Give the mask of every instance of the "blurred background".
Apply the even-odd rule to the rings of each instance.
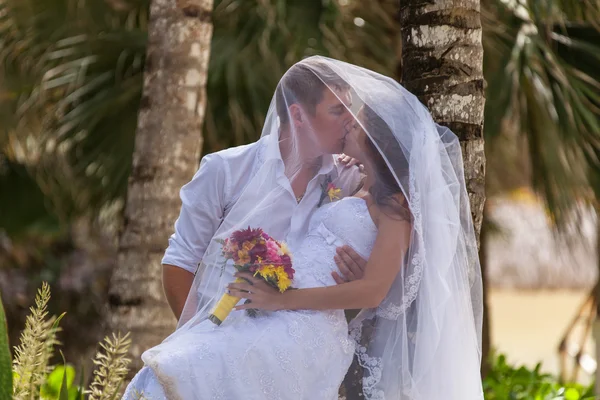
[[[108,301],[108,283],[116,262],[117,244],[131,163],[146,51],[149,0],[0,0],[0,290],[6,311],[11,344],[16,344],[37,288],[46,280],[52,287],[51,313],[68,312],[63,321],[62,348],[67,359],[76,364],[90,359],[103,335],[103,320]],[[504,354],[509,365],[534,369],[537,363],[557,380],[591,383],[596,369],[592,324],[596,317],[596,296],[599,264],[598,253],[597,195],[600,191],[600,8],[596,0],[481,0],[486,88],[485,131],[487,164],[486,189],[487,201],[481,240],[481,262],[485,271],[492,360],[490,368],[503,369],[497,355]],[[306,56],[319,54],[345,60],[399,79],[402,75],[399,3],[395,0],[215,0],[202,154],[253,141],[260,136],[262,122],[278,80],[289,66]]]

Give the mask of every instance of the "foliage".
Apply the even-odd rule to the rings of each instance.
[[[595,182],[600,174],[600,49],[599,11],[597,2],[590,0],[575,1],[569,0],[538,1],[534,0],[482,0],[482,12],[485,78],[488,83],[485,123],[489,154],[493,155],[502,150],[501,145],[507,134],[514,133],[515,152],[520,160],[528,159],[531,165],[527,168],[533,185],[546,201],[549,209],[559,226],[566,221],[578,200],[592,198],[590,188],[597,186]],[[511,166],[506,164],[497,168],[497,175],[504,174]]]
[[[126,375],[129,361],[125,356],[131,343],[129,336],[114,335],[110,338],[106,337],[93,362],[97,367],[94,373],[94,378],[89,390],[85,390],[83,380],[75,385],[75,369],[66,363],[50,368],[47,363],[54,350],[60,317],[49,317],[46,309],[50,296],[50,287],[44,282],[36,297],[36,305],[32,308],[13,362],[15,367],[11,371],[9,346],[6,340],[6,326],[3,322],[2,304],[0,300],[0,380],[10,376],[9,384],[0,386],[2,398],[26,399],[83,400],[87,394],[89,400],[110,400],[115,399]],[[541,365],[537,365],[533,370],[523,366],[517,367],[509,365],[502,354],[493,358],[490,371],[483,383],[486,400],[520,399],[525,400],[570,400],[591,399],[593,395],[593,386],[588,387],[577,384],[560,384],[551,376],[541,372]],[[10,390],[12,379],[14,388]],[[140,392],[139,399],[144,398]]]
[[[89,0],[84,3],[73,0],[0,0],[0,56],[0,125],[4,131],[0,139],[0,152],[7,160],[24,165],[41,189],[52,214],[67,222],[77,215],[88,215],[108,205],[121,202],[127,185],[145,60],[147,19],[149,0]],[[207,85],[208,97],[205,130],[205,153],[257,139],[278,79],[290,65],[307,55],[328,53],[387,73],[395,64],[395,57],[390,57],[396,38],[393,18],[396,2],[392,0],[378,0],[366,7],[357,2],[325,0],[216,0],[213,13],[214,29]],[[17,210],[17,199],[25,196],[3,199]],[[23,186],[23,193],[32,193],[30,188]],[[354,22],[361,14],[360,27]]]
[[[494,356],[491,364],[491,368],[483,383],[485,398],[487,400],[505,400],[509,399],[520,400],[574,400],[593,399],[593,386],[585,386],[578,384],[561,384],[552,376],[541,372],[541,364],[539,364],[532,370],[524,366],[516,367],[508,364],[504,355]]]
[[[130,361],[126,356],[131,343],[128,335],[123,337],[119,335],[113,335],[112,339],[107,337],[104,342],[100,344],[104,351],[98,352],[94,360],[94,364],[98,367],[95,372],[93,381],[90,388],[90,400],[108,400],[117,395],[125,377],[128,371],[127,367]]]
[[[105,206],[121,205],[128,179],[145,56],[148,0],[88,0],[84,3],[73,0],[0,0],[0,127],[0,186],[14,194],[3,198],[0,209],[17,211],[0,215],[0,224],[15,232],[40,220],[56,224],[57,219],[69,222],[74,215],[91,214]],[[554,0],[550,1],[482,0],[487,91],[486,134],[491,162],[491,175],[502,181],[514,176],[522,183],[521,164],[510,175],[510,165],[528,159],[532,165],[525,169],[536,187],[544,196],[557,221],[561,222],[575,198],[590,197],[589,187],[598,166],[600,92],[599,9],[593,0]],[[396,75],[399,53],[397,0],[363,2],[352,0],[215,0],[213,15],[214,29],[208,77],[204,153],[257,139],[277,80],[290,65],[302,57],[313,54],[331,55],[392,76]],[[506,133],[515,131],[527,137],[526,141],[516,140],[516,157],[494,163],[495,156],[506,147]],[[35,210],[26,215],[21,209]]]
[[[0,0],[0,25],[3,87],[6,94],[2,106],[4,135],[0,143],[11,144],[2,148],[6,158],[26,165],[51,204],[52,211],[64,221],[98,208],[102,204],[122,196],[127,180],[133,143],[133,132],[136,123],[146,39],[145,30],[147,1],[129,1],[132,8],[128,10],[116,9],[107,1],[90,1],[83,3],[70,0],[35,1],[31,0],[17,1]]]
[[[3,385],[0,393],[3,399],[20,399],[83,400],[85,394],[89,394],[89,400],[111,400],[116,398],[127,373],[127,367],[130,361],[125,356],[131,344],[129,336],[113,335],[112,339],[107,337],[100,345],[102,350],[98,352],[93,361],[97,367],[94,372],[94,379],[89,390],[84,390],[83,379],[78,386],[74,385],[75,369],[63,361],[63,365],[49,367],[49,362],[58,343],[56,335],[59,330],[58,324],[64,314],[59,317],[48,317],[47,306],[50,299],[50,286],[44,282],[35,299],[36,305],[30,309],[31,313],[27,319],[26,325],[21,335],[21,342],[15,349],[15,357],[11,369],[9,344],[6,338],[7,327],[3,320],[4,313],[0,313],[0,360],[0,379],[5,380],[10,377],[9,384]],[[0,300],[0,311],[3,304]]]
[[[74,385],[74,383],[76,372],[74,367],[70,365],[57,365],[47,377],[40,389],[40,397],[46,399],[58,399],[63,400],[66,396],[66,400],[78,400],[82,391],[80,387]]]
[[[0,297],[0,399],[7,399],[11,397],[13,390],[12,381],[13,379],[11,365],[11,357],[9,347],[6,318],[2,302]]]
[[[396,0],[383,0],[371,1],[367,6],[362,2],[310,0],[245,0],[221,0],[215,2],[214,17],[214,32],[208,76],[208,103],[205,130],[206,141],[205,153],[231,146],[245,144],[258,138],[277,83],[285,71],[294,63],[307,56],[315,54],[327,55],[352,62],[388,74],[393,73],[396,64],[395,45],[399,41],[397,23],[392,17],[397,10]],[[355,18],[360,18],[362,26],[356,26]]]
[[[59,229],[58,221],[55,215],[48,210],[45,195],[32,175],[24,165],[6,158],[0,153],[0,192],[12,195],[0,196],[0,219],[2,227],[9,237],[18,239],[21,235],[34,232],[43,232],[49,234]]]
[[[13,394],[15,398],[30,398],[44,382],[49,371],[49,362],[52,355],[54,346],[58,344],[56,336],[58,318],[52,317],[48,318],[47,306],[50,299],[50,286],[44,283],[38,293],[35,300],[36,306],[30,308],[30,314],[27,318],[25,328],[22,333],[20,346],[15,347],[15,357],[13,361]]]

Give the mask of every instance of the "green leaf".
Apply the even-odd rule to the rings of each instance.
[[[62,351],[60,351],[61,356],[63,360],[63,364],[64,368],[62,380],[59,392],[59,400],[69,400],[69,389],[71,388],[75,375],[75,371],[73,367],[69,366],[67,367],[66,361],[64,355]]]
[[[75,389],[77,389],[75,398],[72,400],[85,400],[85,388],[84,384],[85,384],[84,380],[85,372],[85,368],[83,365],[81,368],[80,375],[80,379],[78,387]]]
[[[11,399],[13,390],[13,376],[12,367],[8,337],[6,317],[1,298],[0,296],[0,399]]]
[[[567,400],[577,400],[581,399],[581,396],[579,391],[574,388],[570,388],[566,390],[564,394],[564,399]]]
[[[41,392],[42,397],[63,400],[68,400],[68,391],[72,384],[75,376],[75,371],[72,366],[64,364],[56,366],[48,376],[44,384],[42,385]]]
[[[58,316],[54,322],[51,329],[55,334],[59,328],[60,321],[63,319],[66,314],[66,312],[64,312]]]

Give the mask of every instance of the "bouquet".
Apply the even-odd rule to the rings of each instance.
[[[222,245],[222,254],[226,261],[233,260],[234,267],[241,272],[249,272],[256,276],[260,276],[270,285],[282,292],[290,288],[295,271],[292,267],[291,255],[285,243],[273,239],[259,228],[255,229],[249,228],[236,231],[228,238],[220,241]],[[220,325],[239,301],[239,297],[224,294],[209,315],[209,319],[216,324]],[[242,282],[239,277],[235,282]]]

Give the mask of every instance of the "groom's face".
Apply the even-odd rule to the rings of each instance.
[[[338,90],[334,93],[329,88],[324,89],[322,101],[316,105],[314,114],[309,116],[310,128],[316,147],[324,154],[337,154],[341,153],[344,147],[346,135],[347,135],[354,119],[349,109],[352,104],[352,98],[349,90]]]

